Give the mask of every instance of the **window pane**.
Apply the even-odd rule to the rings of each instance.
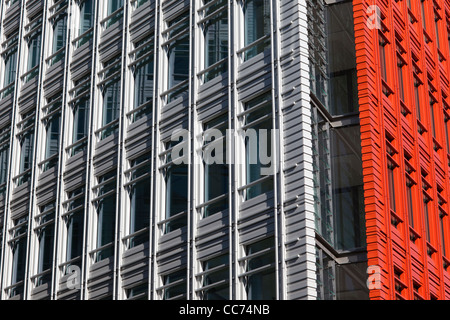
[[[118,118],[119,113],[120,101],[120,83],[117,79],[116,81],[107,85],[103,94],[103,115],[102,126],[106,125],[114,120]]]
[[[266,0],[251,0],[245,1],[244,8],[244,45],[245,47],[251,44],[257,40],[267,35],[270,35],[270,1]],[[253,47],[246,51],[244,59],[247,60],[262,52],[270,45],[270,41],[266,41]]]
[[[13,249],[13,263],[12,278],[12,282],[13,284],[18,282],[24,280],[25,272],[26,254],[27,238],[23,237],[16,242]]]
[[[169,80],[168,87],[169,89],[184,81],[188,79],[189,75],[189,38],[190,37],[186,36],[176,41],[170,46],[168,55],[169,65],[169,70],[168,74],[169,76]]]
[[[73,129],[72,144],[83,138],[87,135],[88,123],[89,100],[87,98],[83,98],[78,101],[73,110]]]
[[[41,36],[42,35],[38,34],[29,40],[28,45],[28,71],[35,67],[35,66],[39,65],[40,61],[40,56],[41,40]]]
[[[165,276],[163,278],[163,284],[165,285],[169,285],[175,282],[182,280],[179,284],[166,288],[164,291],[163,299],[166,300],[171,299],[176,297],[181,298],[185,298],[186,292],[186,280],[187,272],[186,268],[181,270]]]
[[[266,177],[264,173],[264,169],[269,169],[272,163],[263,164],[262,157],[272,157],[272,120],[271,116],[272,112],[271,93],[268,93],[250,101],[245,104],[245,110],[249,110],[255,107],[255,110],[248,113],[245,117],[245,125],[249,125],[256,122],[254,125],[247,129],[245,134],[246,180],[247,185],[259,179]],[[261,194],[273,190],[273,176],[272,179],[267,179],[247,189],[246,196],[246,201]],[[265,132],[266,141],[262,141],[262,137]]]
[[[111,196],[105,198],[102,202],[100,206],[99,213],[99,221],[98,236],[99,234],[98,242],[99,246],[102,246],[112,242],[114,238],[115,209],[115,197]]]
[[[167,172],[166,183],[166,219],[176,214],[187,210],[187,205],[188,187],[187,182],[188,167],[185,165],[174,165],[169,168]],[[166,233],[182,227],[186,226],[187,222],[187,218],[185,215],[184,217],[170,221],[167,225]]]
[[[228,193],[228,168],[226,156],[226,131],[228,127],[228,114],[226,113],[204,124],[204,131],[205,145],[203,161],[204,161],[204,182],[205,188],[204,201],[206,202]],[[224,198],[209,205],[204,208],[203,216],[206,217],[218,212],[225,210],[228,206],[228,198]],[[207,136],[210,129],[219,130],[224,138],[218,143],[214,143],[215,139],[220,137]],[[217,160],[215,164],[213,160],[213,159]],[[210,155],[212,159],[207,158]]]
[[[61,49],[61,48],[65,47],[66,39],[67,24],[66,21],[67,19],[65,15],[64,17],[59,19],[56,23],[53,28],[53,48],[52,53],[54,53]]]
[[[66,260],[68,261],[78,257],[82,255],[83,235],[83,227],[84,223],[83,212],[84,211],[80,210],[70,216],[67,223],[67,249]]]
[[[21,147],[20,168],[20,173],[22,173],[27,170],[31,168],[32,160],[33,156],[34,134],[33,132],[28,132],[23,136],[23,140],[21,142]]]
[[[108,10],[107,15],[109,15],[111,14],[123,6],[123,0],[108,0]]]
[[[0,185],[4,184],[6,182],[8,169],[9,145],[8,143],[0,147]],[[3,143],[10,140],[10,133],[9,128],[8,126],[6,129],[0,130],[0,143]]]
[[[80,13],[81,20],[80,23],[80,30],[79,35],[80,35],[87,31],[93,26],[94,14],[93,15],[94,7],[94,1],[92,0],[86,0],[81,4]]]
[[[134,75],[134,109],[145,103],[152,100],[153,96],[153,59],[151,59],[142,64],[137,66]]]
[[[210,18],[204,25],[204,30],[203,28],[205,46],[204,57],[204,68],[208,68],[223,59],[227,58],[228,54],[228,22],[227,9]],[[228,63],[223,63],[205,74],[204,83],[212,79],[218,75],[227,71]],[[209,8],[204,11],[204,17],[211,13],[212,13],[216,6],[217,5],[212,5],[213,8]],[[226,2],[222,1],[217,6],[226,6]]]
[[[353,6],[352,1],[326,6],[327,18],[328,56],[328,71],[330,79],[329,81],[330,85],[328,94],[329,100],[329,110],[333,115],[344,114],[358,111],[357,81],[356,72],[356,57],[353,14]]]
[[[46,159],[58,153],[59,151],[59,143],[60,121],[60,117],[59,115],[52,118],[51,119],[47,125],[46,130],[46,142],[45,157]]]
[[[365,224],[364,197],[360,137],[360,131],[358,126],[351,126],[331,130],[331,136],[332,156],[331,160],[332,176],[333,200],[333,207],[335,235],[335,243],[338,249],[345,250],[361,247],[365,245]]]
[[[245,47],[262,37],[270,33],[270,1],[266,0],[250,0],[245,2],[244,8],[245,40]]]
[[[248,300],[272,300],[276,299],[276,285],[275,268],[274,266],[268,267],[276,262],[274,250],[271,250],[266,253],[254,257],[247,260],[247,265],[246,272],[251,271],[262,267],[267,266],[268,268],[252,274],[248,276],[246,288]],[[275,247],[274,238],[271,237],[247,246],[246,249],[246,255],[254,254],[266,249]]]
[[[54,235],[54,225],[53,223],[43,227],[39,236],[39,256],[38,269],[38,273],[48,270],[52,268],[53,257]],[[51,273],[49,273],[39,278],[38,285],[52,281],[51,280]]]
[[[106,196],[99,201],[97,223],[97,247],[101,247],[112,243],[115,238],[115,227],[116,205],[116,193],[114,192],[111,194]],[[98,179],[99,184],[110,181],[99,187],[97,196],[101,196],[115,190],[116,186],[116,171],[111,171]],[[113,255],[114,247],[112,246],[98,252],[97,261],[107,258]],[[114,179],[110,180],[109,179],[114,177]]]
[[[229,262],[229,258],[228,253],[211,259],[203,262],[203,271],[207,271],[211,269],[225,265],[227,267],[221,268],[218,270],[208,273],[203,277],[203,281],[202,286],[206,286],[210,285],[226,280],[226,282],[222,284],[203,291],[203,300],[224,300],[229,299],[229,286],[228,282],[229,274],[229,270],[228,266]]]
[[[8,54],[5,58],[5,73],[4,78],[3,87],[5,87],[15,81],[17,65],[17,48],[15,48],[12,52],[8,53]]]

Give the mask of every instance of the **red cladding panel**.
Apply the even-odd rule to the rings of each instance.
[[[449,36],[450,24],[450,0],[354,0],[354,11],[360,110],[367,235],[368,266],[378,266],[381,273],[381,286],[375,286],[370,292],[371,299],[450,299],[450,241],[449,204],[450,186],[449,182],[450,162],[450,100],[449,96],[450,56]]]

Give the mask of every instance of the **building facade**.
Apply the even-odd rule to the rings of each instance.
[[[446,0],[400,1],[370,0],[185,0],[3,0],[0,12],[0,244],[1,299],[193,299],[280,299],[445,299],[450,296],[446,245],[450,226],[447,216],[450,165],[448,79],[450,2]]]

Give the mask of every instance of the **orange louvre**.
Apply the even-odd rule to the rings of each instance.
[[[450,264],[449,183],[450,159],[449,141],[450,123],[449,77],[450,73],[450,0],[413,0],[409,1],[377,0],[354,0],[354,11],[363,166],[366,215],[368,266],[378,266],[381,272],[381,286],[371,289],[370,299],[450,299]]]

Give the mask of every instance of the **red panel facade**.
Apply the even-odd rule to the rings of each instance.
[[[368,266],[377,266],[381,272],[381,286],[375,285],[370,292],[371,299],[450,299],[450,237],[449,204],[450,186],[449,182],[450,160],[449,138],[450,128],[450,48],[449,44],[450,16],[450,0],[354,0],[354,10],[363,165],[366,217],[368,261]]]

